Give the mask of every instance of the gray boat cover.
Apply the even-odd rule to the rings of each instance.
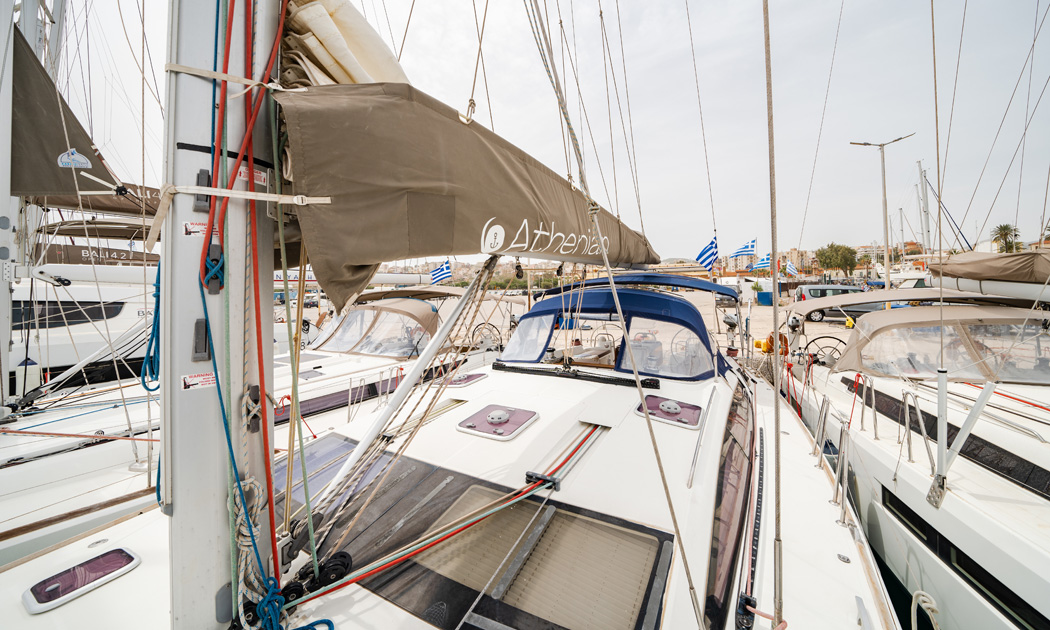
[[[288,131],[287,152],[294,194],[332,198],[332,204],[297,207],[299,226],[318,280],[338,308],[363,290],[380,263],[418,257],[481,254],[496,254],[600,265],[600,248],[592,228],[585,196],[546,166],[479,124],[465,124],[455,110],[405,83],[315,86],[300,92],[278,92],[274,96],[282,108]],[[645,238],[600,208],[599,221],[611,263],[621,266],[653,264],[661,260]]]
[[[63,98],[20,31],[14,27],[12,136],[11,155],[11,195],[28,197],[30,202],[47,207],[76,209],[82,205],[85,210],[111,213],[139,215],[143,211],[139,195],[145,196],[145,213],[151,217],[155,212],[158,190],[149,188],[132,188],[129,194],[82,195],[78,203],[77,186],[83,192],[107,191],[103,185],[79,174],[88,173],[104,181],[117,184],[94,149],[92,140]]]
[[[1033,283],[1043,285],[1050,276],[1050,251],[1037,250],[1017,253],[993,253],[967,252],[949,256],[942,265],[930,263],[932,275],[975,280],[991,280],[1009,282]]]

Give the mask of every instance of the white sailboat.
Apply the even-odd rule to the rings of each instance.
[[[1045,312],[1027,297],[1041,292],[1047,279],[1045,254],[1039,254],[1042,281],[1027,284],[997,268],[993,273],[996,288],[1014,285],[1006,297],[947,289],[881,291],[848,297],[854,301],[886,302],[912,298],[935,301],[930,305],[877,311],[861,316],[847,343],[823,338],[800,344],[803,329],[791,335],[801,357],[791,372],[786,392],[829,453],[845,453],[851,496],[876,552],[907,590],[917,594],[912,606],[923,602],[941,628],[1050,628],[1050,611],[1042,594],[1049,586],[1044,569],[1050,568],[1050,540],[1039,524],[1050,520],[1050,463],[1045,450],[1050,411],[1044,403],[1050,379],[1050,338]],[[974,255],[962,255],[964,266],[950,260],[943,266],[953,286],[975,286],[982,281],[974,268],[1021,266],[1032,270],[1032,256],[983,257],[973,268]],[[827,308],[847,298],[835,296],[793,306],[801,319],[809,308]],[[943,356],[944,372],[938,373],[939,356]],[[944,307],[935,302],[943,293]]]
[[[419,377],[446,359],[441,351],[454,329],[472,330],[498,255],[522,255],[610,267],[658,262],[647,242],[538,162],[404,82],[394,58],[348,1],[330,0],[291,7],[291,23],[302,42],[315,38],[348,78],[359,81],[394,79],[398,84],[336,85],[277,94],[287,131],[293,195],[246,192],[231,178],[226,186],[194,187],[208,155],[178,150],[176,142],[204,134],[215,104],[209,79],[210,47],[200,46],[203,1],[175,3],[171,22],[167,180],[175,185],[164,232],[193,216],[193,195],[216,197],[209,216],[229,227],[223,244],[173,237],[163,239],[162,506],[93,531],[0,570],[0,588],[25,595],[0,602],[0,615],[23,628],[103,618],[108,626],[198,628],[244,625],[361,628],[715,628],[784,626],[783,618],[809,628],[897,628],[867,545],[844,501],[831,506],[831,471],[805,455],[813,442],[772,390],[713,347],[697,307],[672,294],[614,285],[575,287],[538,303],[520,322],[498,364],[414,388]],[[384,406],[273,462],[271,319],[259,296],[260,280],[272,274],[271,222],[260,206],[267,201],[293,206],[318,279],[338,307],[360,294],[381,261],[428,255],[492,255]],[[246,68],[223,53],[219,108],[230,108],[220,127],[246,132],[232,173],[255,145],[268,148],[267,125],[258,123],[266,91],[255,88],[243,113],[228,105],[226,81],[239,75],[271,80],[288,2],[230,10],[222,50],[262,48]],[[585,319],[608,327],[585,344],[571,335]],[[539,226],[546,238],[522,246],[512,233],[521,225]],[[212,373],[206,387],[184,387],[186,374]],[[662,283],[729,291],[671,277]],[[277,228],[283,233],[286,207],[277,206]],[[186,349],[210,350],[202,361]],[[318,142],[344,150],[317,152]],[[281,495],[285,474],[293,492]]]

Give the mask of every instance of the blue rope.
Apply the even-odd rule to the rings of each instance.
[[[159,506],[163,507],[161,496],[160,488],[161,474],[161,454],[158,453],[157,467],[155,487],[156,501]]]
[[[156,392],[160,387],[159,377],[160,365],[160,276],[161,272],[160,263],[158,263],[153,295],[154,301],[154,309],[153,319],[140,374],[140,380],[144,389],[150,392]],[[150,386],[146,381],[154,381],[156,385]]]
[[[265,581],[268,589],[266,594],[256,605],[256,613],[260,621],[260,627],[266,629],[279,630],[283,630],[283,626],[280,623],[281,614],[285,599],[281,593],[276,579],[272,577],[267,577]]]
[[[216,387],[220,408],[228,454],[242,505],[245,513],[251,544],[260,573],[266,575],[266,568],[262,561],[254,532],[254,526],[247,512],[247,503],[233,448],[230,428],[218,376],[216,353],[212,352],[211,360],[213,371],[216,377]],[[268,630],[285,630],[280,623],[280,617],[285,601],[278,587],[278,582],[273,576],[267,576],[264,579],[268,589],[266,594],[256,605],[257,614],[261,622],[261,628]],[[214,348],[207,305],[203,285],[197,283],[204,312],[205,325],[209,346]],[[294,630],[316,630],[318,624],[323,624],[330,630],[334,630],[334,624],[329,620],[325,619],[316,621]],[[159,481],[158,483],[158,501],[159,499]]]
[[[316,630],[321,625],[326,626],[327,630],[334,630],[335,626],[331,620],[327,619],[319,619],[308,624],[294,629],[292,630]]]
[[[203,282],[204,285],[208,285],[212,279],[218,279],[220,287],[223,287],[224,276],[223,272],[224,262],[224,255],[220,254],[219,258],[214,261],[209,258],[205,258],[205,267],[206,273]]]
[[[216,387],[230,464],[232,468],[242,506],[245,511],[245,518],[248,523],[248,530],[253,550],[260,573],[266,575],[266,568],[261,559],[254,532],[254,525],[247,514],[248,504],[246,500],[234,451],[229,423],[221,389],[221,383],[219,378],[215,352],[211,352],[211,361],[216,383]],[[197,283],[204,313],[205,325],[209,347],[214,347],[203,284]]]
[[[20,429],[22,430],[28,430],[42,426],[64,421],[78,417],[118,408],[120,404],[112,404],[103,408],[63,417],[53,420],[43,422]],[[136,404],[145,401],[132,401],[127,404],[129,405]]]

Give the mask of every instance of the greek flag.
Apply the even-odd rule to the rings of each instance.
[[[711,271],[718,257],[717,237],[713,237],[711,241],[699,254],[696,259],[703,267],[709,271]]]
[[[791,276],[795,276],[800,275],[798,271],[791,261],[788,261],[784,271]]]
[[[755,255],[756,249],[756,243],[757,239],[752,239],[750,242],[746,243],[728,257],[733,258],[741,256]]]
[[[771,256],[770,254],[767,254],[755,264],[752,268],[753,270],[768,269],[770,268]]]
[[[450,279],[452,275],[450,264],[448,258],[445,262],[438,267],[430,271],[430,273],[432,280],[432,284],[436,284],[442,281]]]

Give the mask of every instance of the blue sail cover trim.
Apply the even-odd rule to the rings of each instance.
[[[617,285],[647,285],[679,287],[717,293],[736,299],[738,298],[737,292],[731,288],[698,278],[671,274],[655,273],[650,272],[615,275],[614,278]],[[590,279],[583,282],[547,290],[542,293],[542,297],[546,297],[577,289],[582,286],[587,288],[608,285],[608,277]]]
[[[641,317],[674,323],[683,326],[697,335],[709,355],[712,347],[705,323],[699,311],[688,301],[666,293],[625,288],[617,290],[625,321],[629,330],[633,317]],[[601,313],[615,315],[616,311],[611,288],[596,288],[582,291],[566,292],[564,296],[549,298],[535,304],[531,310],[521,318],[520,326],[525,320],[538,317],[555,315],[555,322],[563,312],[587,314]],[[716,370],[722,371],[720,362],[715,358],[715,369],[682,380],[701,380],[712,377]],[[619,367],[618,361],[616,371],[630,371]],[[636,274],[665,277],[661,274]],[[677,378],[664,375],[653,375],[665,378]],[[639,374],[647,374],[640,370]]]

